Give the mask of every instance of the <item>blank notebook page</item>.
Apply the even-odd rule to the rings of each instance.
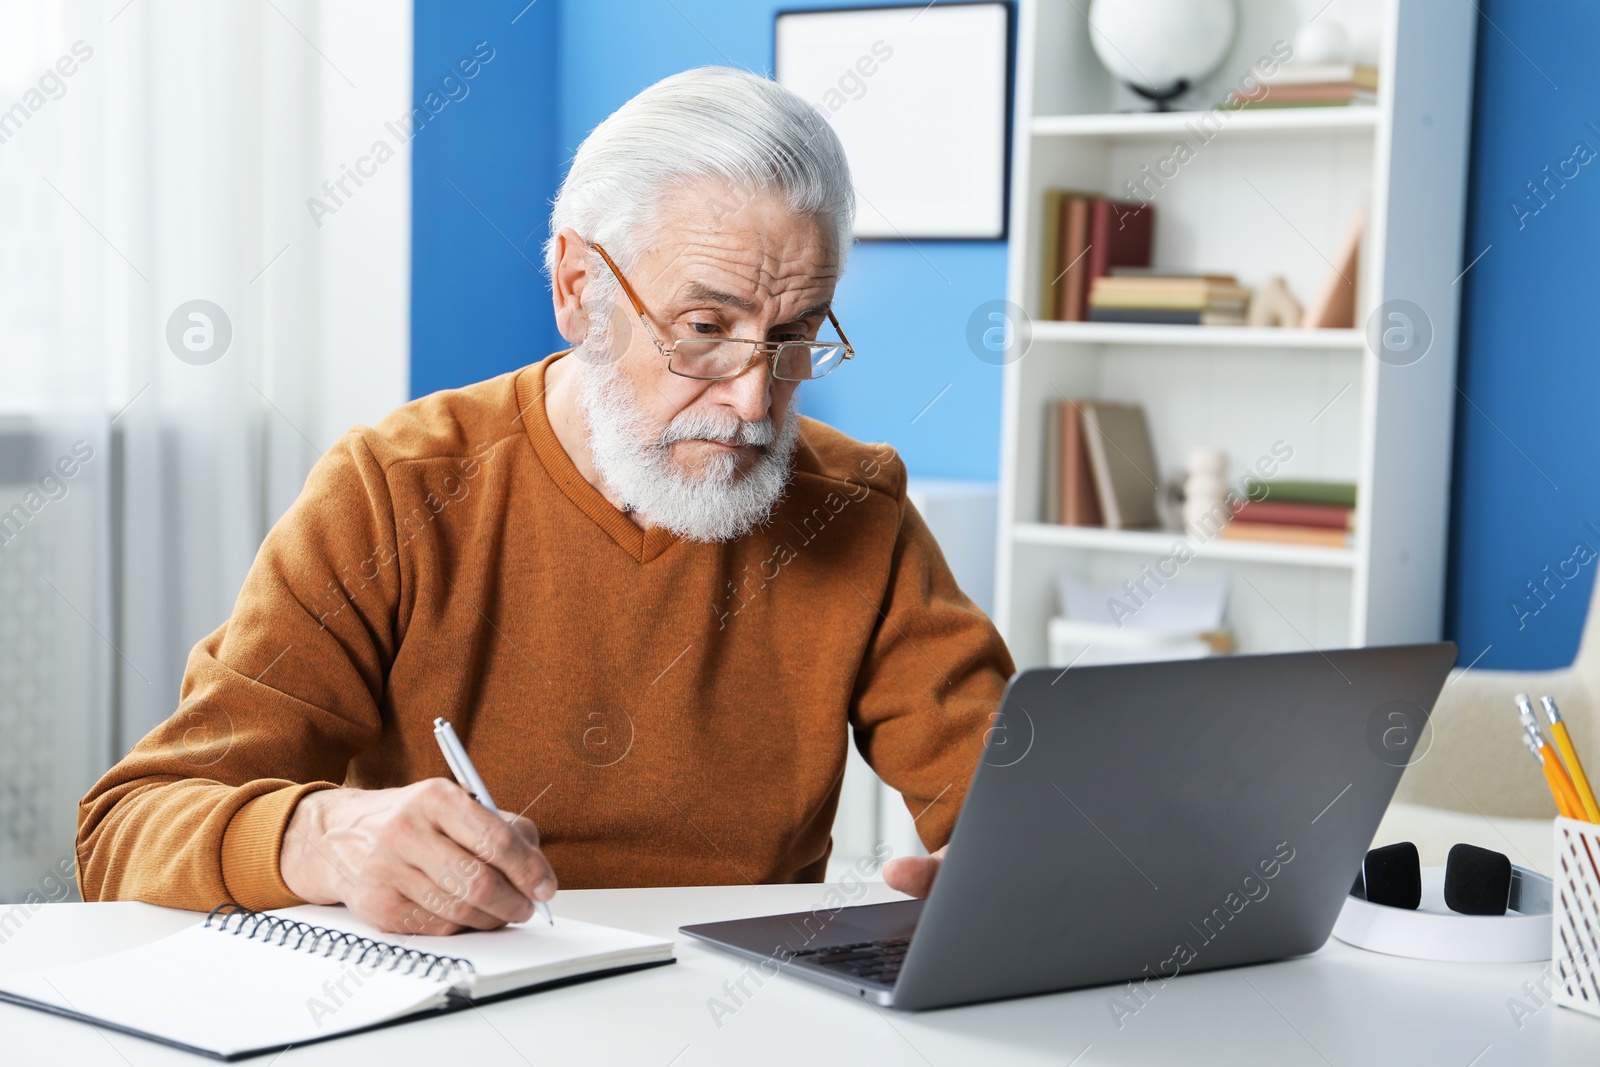
[[[397,972],[356,970],[351,963],[198,925],[140,947],[67,966],[0,976],[1,990],[137,1031],[223,1055],[309,1040],[386,1021],[442,1001],[445,983]],[[348,997],[338,991],[341,980]]]
[[[267,913],[313,925],[328,927],[377,940],[385,940],[419,952],[470,960],[475,971],[470,989],[458,980],[463,992],[480,999],[525,986],[615,967],[671,958],[673,942],[618,929],[558,917],[553,926],[537,919],[491,931],[469,931],[447,936],[423,936],[381,933],[338,906],[306,905]]]
[[[342,958],[343,944],[330,953],[294,947],[298,934],[290,932],[286,943],[199,924],[146,945],[67,966],[0,975],[0,991],[165,1040],[224,1056],[304,1042],[370,1026],[446,1004],[452,987],[476,999],[598,971],[672,959],[673,942],[602,926],[558,918],[554,927],[541,922],[446,937],[426,937],[379,933],[341,907],[301,906],[270,914],[391,944],[409,952],[470,960],[472,973],[463,970],[405,973],[410,956],[391,971],[387,965]]]

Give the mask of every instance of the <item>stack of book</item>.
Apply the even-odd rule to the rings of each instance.
[[[1335,106],[1375,103],[1378,86],[1378,70],[1374,67],[1348,63],[1304,63],[1281,65],[1274,74],[1262,77],[1253,91],[1247,93],[1235,88],[1223,106],[1230,109]]]
[[[1355,519],[1357,485],[1347,482],[1274,480],[1269,482],[1252,481],[1247,487],[1250,499],[1220,531],[1224,539],[1278,542],[1344,548],[1351,545]]]
[[[1152,528],[1158,526],[1157,487],[1162,483],[1147,419],[1142,406],[1089,399],[1070,399],[1046,405],[1041,519],[1047,523],[1120,529]]]
[[[1099,322],[1196,325],[1244,325],[1251,291],[1240,285],[1234,276],[1223,274],[1165,274],[1119,267],[1106,276],[1095,279],[1089,295],[1089,320]]]
[[[1040,303],[1040,317],[1060,321],[1085,321],[1088,317],[1088,298],[1093,281],[1119,267],[1146,267],[1150,264],[1155,208],[1137,201],[1120,201],[1093,194],[1061,189],[1046,190],[1045,201]]]
[[[1058,578],[1060,614],[1049,620],[1046,630],[1049,666],[1071,667],[1198,658],[1232,652],[1236,643],[1225,622],[1229,583],[1227,576],[1190,576],[1161,585],[1160,595],[1146,600],[1135,610],[1130,607],[1127,591],[1116,586],[1102,587],[1065,574]]]

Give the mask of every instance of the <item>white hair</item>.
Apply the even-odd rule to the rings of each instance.
[[[706,179],[722,179],[734,192],[767,192],[783,197],[795,213],[832,222],[838,237],[837,253],[841,270],[853,241],[854,194],[843,146],[821,113],[792,91],[771,80],[734,68],[707,66],[671,75],[640,92],[596,126],[580,145],[553,204],[544,252],[547,271],[553,278],[557,262],[556,233],[569,226],[586,241],[602,243],[624,269],[632,266],[658,225],[657,211],[665,195]],[[608,282],[605,270],[598,270],[596,279]]]
[[[702,542],[729,542],[767,521],[786,492],[799,435],[798,390],[792,395],[780,429],[775,429],[771,414],[750,423],[723,409],[688,408],[673,418],[663,430],[653,433],[617,360],[610,358],[605,325],[593,324],[580,352],[591,354],[579,362],[579,406],[584,418],[591,456],[602,481],[623,503],[679,537]],[[749,469],[739,472],[735,455],[712,455],[698,475],[681,470],[671,455],[671,445],[683,440],[714,440],[758,447],[757,457]]]

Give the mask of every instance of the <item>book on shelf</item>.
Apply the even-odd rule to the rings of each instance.
[[[1222,106],[1222,110],[1255,110],[1315,107],[1337,107],[1376,104],[1376,96],[1358,89],[1343,87],[1306,87],[1288,91],[1275,91],[1269,96],[1258,99],[1247,99],[1237,95],[1231,96]]]
[[[1248,91],[1234,89],[1222,106],[1228,109],[1321,106],[1343,106],[1375,103],[1378,87],[1378,71],[1375,67],[1344,63],[1285,64],[1271,75],[1262,75],[1254,88]]]
[[[1045,195],[1042,241],[1040,303],[1041,316],[1062,321],[1086,321],[1088,298],[1094,280],[1116,268],[1149,266],[1154,222],[1154,207],[1137,201],[1123,201],[1071,190],[1051,189]]]
[[[1076,253],[1068,254],[1065,230],[1068,214],[1072,204],[1095,194],[1063,188],[1053,188],[1045,190],[1042,217],[1041,244],[1042,248],[1039,303],[1041,318],[1059,317],[1058,309],[1064,299],[1063,290],[1065,274]]]
[[[1056,317],[1062,321],[1082,321],[1085,317],[1085,303],[1089,285],[1089,266],[1087,259],[1089,240],[1089,209],[1092,196],[1074,196],[1064,206],[1060,232],[1061,256],[1063,267],[1057,302],[1054,306]]]
[[[1047,403],[1045,415],[1045,435],[1042,495],[1042,522],[1058,524],[1097,527],[1103,524],[1097,489],[1084,437],[1085,430],[1080,400]]]
[[[1073,196],[1082,195],[1066,189],[1053,188],[1045,190],[1043,210],[1042,249],[1039,304],[1043,317],[1049,317],[1058,303],[1061,277],[1067,261],[1062,258],[1060,231],[1066,204]]]
[[[1089,266],[1089,283],[1119,267],[1146,267],[1150,266],[1155,213],[1153,207],[1142,202],[1096,198],[1089,203],[1089,222],[1087,259]]]
[[[1237,282],[1234,274],[1211,271],[1186,271],[1146,266],[1122,266],[1112,268],[1107,276],[1122,279],[1141,279],[1149,283],[1166,283],[1202,281],[1223,284]]]
[[[1246,326],[1246,315],[1244,310],[1222,310],[1210,311],[1155,308],[1097,308],[1090,309],[1089,321],[1096,322],[1139,324],[1222,326]]]
[[[1161,481],[1145,412],[1140,405],[1083,399],[1075,405],[1082,415],[1084,445],[1092,471],[1099,507],[1105,527],[1112,529],[1152,528],[1159,525],[1157,498]]]
[[[1236,520],[1227,523],[1221,529],[1222,538],[1228,540],[1296,544],[1337,548],[1349,546],[1353,541],[1350,531],[1322,527],[1256,522],[1240,522]]]
[[[1042,318],[1056,305],[1058,279],[1063,266],[1060,256],[1061,250],[1060,242],[1052,237],[1059,229],[1063,204],[1067,194],[1063,189],[1046,189],[1043,195],[1040,268],[1038,305]]]
[[[1090,321],[1103,322],[1204,325],[1245,325],[1251,291],[1230,275],[1165,275],[1153,273],[1120,273],[1095,279],[1090,295]]]
[[[1063,522],[1062,495],[1062,420],[1061,415],[1064,403],[1046,403],[1044,412],[1041,496],[1041,522],[1056,524]]]
[[[1269,75],[1263,75],[1258,79],[1262,84],[1272,87],[1281,87],[1314,84],[1347,83],[1369,91],[1376,91],[1379,84],[1379,70],[1374,66],[1362,64],[1339,62],[1322,62],[1318,63],[1289,63],[1280,65],[1276,71]]]
[[[1232,522],[1260,523],[1347,530],[1354,529],[1354,508],[1346,506],[1282,501],[1270,499],[1247,501],[1234,515]]]
[[[1351,508],[1357,506],[1357,484],[1349,481],[1280,479],[1264,480],[1251,476],[1246,480],[1246,491],[1251,501],[1267,501],[1287,503],[1315,504]]]
[[[1087,446],[1084,414],[1080,403],[1069,400],[1059,404],[1061,433],[1060,442],[1061,469],[1060,490],[1061,507],[1060,520],[1063,524],[1081,526],[1102,526],[1104,522],[1094,471]]]
[[[1090,301],[1096,307],[1147,307],[1202,310],[1222,306],[1247,306],[1252,290],[1239,284],[1230,275],[1213,275],[1200,277],[1114,274],[1095,279]]]

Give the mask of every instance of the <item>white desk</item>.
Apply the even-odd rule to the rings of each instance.
[[[674,965],[539,994],[246,1061],[266,1066],[428,1064],[455,1067],[598,1064],[692,1067],[703,1064],[834,1063],[857,1067],[989,1064],[1145,1064],[1312,1065],[1429,1064],[1482,1067],[1510,1064],[1600,1064],[1600,1020],[1550,1005],[1517,1025],[1506,1003],[1540,975],[1541,965],[1439,965],[1368,954],[1333,941],[1313,956],[1278,964],[1187,976],[1171,982],[1119,1030],[1106,1001],[1115,990],[1104,988],[917,1014],[884,1011],[786,976],[768,980],[718,1025],[707,1004],[741,973],[741,963],[684,938]],[[678,924],[817,907],[822,887],[805,885],[561,892],[556,913],[672,937]],[[0,971],[86,958],[173,932],[200,916],[137,904],[46,904],[0,946]],[[104,1064],[119,1067],[209,1061],[130,1037],[0,1003],[0,1061],[8,1065]],[[865,901],[896,896],[877,884]]]

